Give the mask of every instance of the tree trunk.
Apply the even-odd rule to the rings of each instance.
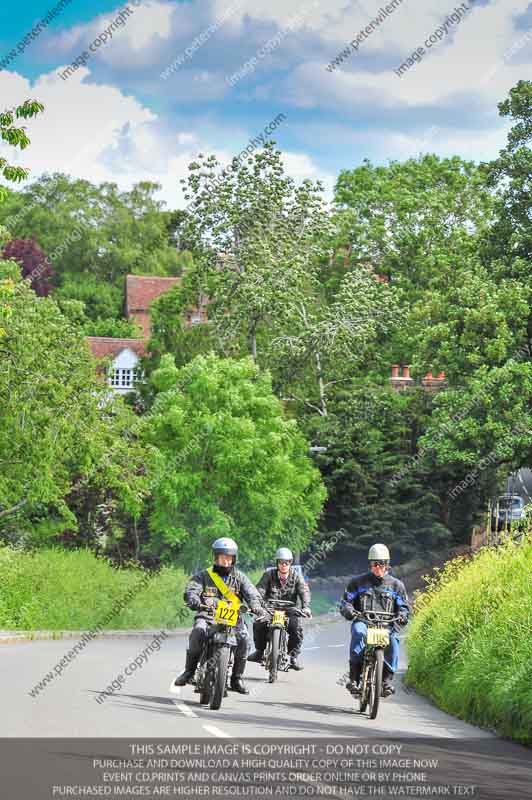
[[[327,416],[327,407],[325,390],[322,372],[321,367],[321,361],[319,352],[316,352],[315,356],[317,373],[319,385],[320,399],[321,412],[323,416]]]

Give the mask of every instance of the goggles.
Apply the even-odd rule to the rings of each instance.
[[[377,566],[387,567],[389,564],[389,562],[384,560],[374,560],[370,562],[370,566],[372,567]]]

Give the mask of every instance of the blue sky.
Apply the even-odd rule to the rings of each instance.
[[[63,171],[98,182],[110,179],[126,189],[141,179],[161,182],[161,196],[171,208],[184,204],[178,179],[187,175],[187,165],[198,152],[215,153],[224,164],[281,112],[287,117],[274,133],[289,172],[296,178],[322,179],[330,196],[339,169],[356,167],[365,157],[379,164],[428,152],[484,161],[495,156],[506,140],[507,122],[498,117],[497,105],[520,78],[532,79],[532,3],[524,0],[410,0],[360,0],[303,0],[136,0],[127,7],[107,0],[71,0],[50,25],[0,72],[2,106],[9,107],[31,95],[44,103],[46,112],[27,126],[33,144],[18,159],[36,176],[45,171]],[[30,0],[16,10],[1,11],[0,61],[57,2]],[[89,53],[89,47],[116,19],[122,9],[124,23]],[[91,56],[64,81],[59,75],[84,51]],[[326,67],[345,47],[349,56],[332,70]],[[406,61],[421,46],[423,56]],[[400,78],[394,70],[407,63]]]

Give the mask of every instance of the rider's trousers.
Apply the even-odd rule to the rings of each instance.
[[[239,677],[243,675],[247,660],[249,638],[249,634],[243,618],[240,614],[235,629],[235,634],[237,641],[237,646],[234,651],[233,674],[234,677]],[[199,659],[201,654],[207,633],[208,627],[211,623],[203,617],[196,617],[189,639],[189,650],[191,657]]]
[[[288,652],[298,656],[300,653],[304,635],[303,628],[300,618],[295,615],[288,615],[287,631],[288,633]],[[256,650],[262,652],[266,649],[267,637],[267,631],[269,626],[269,622],[255,622],[253,626],[254,641]]]
[[[354,621],[351,626],[350,659],[351,663],[356,664],[361,662],[366,644],[367,632],[367,625],[361,621]],[[395,673],[398,667],[400,644],[397,635],[394,631],[390,631],[390,643],[384,651],[384,662],[391,672]]]

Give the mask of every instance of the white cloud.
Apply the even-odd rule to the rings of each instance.
[[[141,5],[130,4],[119,6],[111,12],[96,16],[88,23],[75,26],[47,39],[46,50],[57,55],[68,55],[73,59],[80,53],[88,51],[92,60],[99,61],[112,66],[125,66],[132,63],[145,66],[159,62],[161,43],[167,42],[172,37],[172,21],[175,9],[172,5],[154,0],[144,0]],[[96,47],[96,52],[89,51],[89,46],[109,28],[114,21],[118,26],[108,34],[110,38]],[[128,8],[130,13],[119,14],[124,8]],[[191,23],[188,28],[194,29]],[[118,21],[121,17],[123,24]]]
[[[7,156],[11,163],[20,164],[30,168],[32,178],[44,172],[65,172],[94,182],[113,181],[125,189],[142,180],[159,182],[162,186],[161,197],[172,207],[185,205],[179,179],[188,175],[188,164],[196,159],[198,152],[213,153],[223,165],[230,162],[235,153],[239,152],[255,132],[238,131],[234,149],[212,145],[209,134],[203,136],[195,131],[170,129],[168,124],[132,96],[125,95],[117,88],[85,82],[90,70],[81,67],[65,82],[54,73],[44,74],[33,84],[18,74],[4,72],[0,74],[0,91],[6,107],[17,104],[21,97],[38,97],[46,111],[26,123],[32,144],[22,152],[0,143],[0,154]],[[332,181],[306,154],[290,153],[285,156],[288,172],[298,179],[309,177]],[[205,126],[207,130],[220,134],[220,129]]]
[[[315,163],[311,157],[306,154],[289,152],[283,152],[282,159],[286,172],[298,182],[308,178],[314,181],[319,180],[324,184],[325,190],[325,199],[329,201],[332,199],[336,177],[330,173],[323,170]]]
[[[393,70],[406,60],[408,52],[399,57],[396,64],[384,70],[370,72],[356,68],[358,55],[354,54],[346,63],[346,68],[328,72],[321,62],[307,61],[296,67],[287,80],[287,90],[292,101],[301,107],[327,108],[352,113],[364,108],[373,108],[377,111],[410,108],[443,108],[447,105],[459,112],[461,104],[469,102],[466,98],[472,94],[485,108],[493,107],[523,75],[523,66],[504,60],[504,52],[523,36],[515,29],[515,17],[526,10],[530,0],[495,0],[491,5],[474,8],[454,29],[454,38],[448,37],[427,51],[420,61],[398,76]],[[434,28],[425,28],[423,36],[411,40],[411,52],[424,43]]]

